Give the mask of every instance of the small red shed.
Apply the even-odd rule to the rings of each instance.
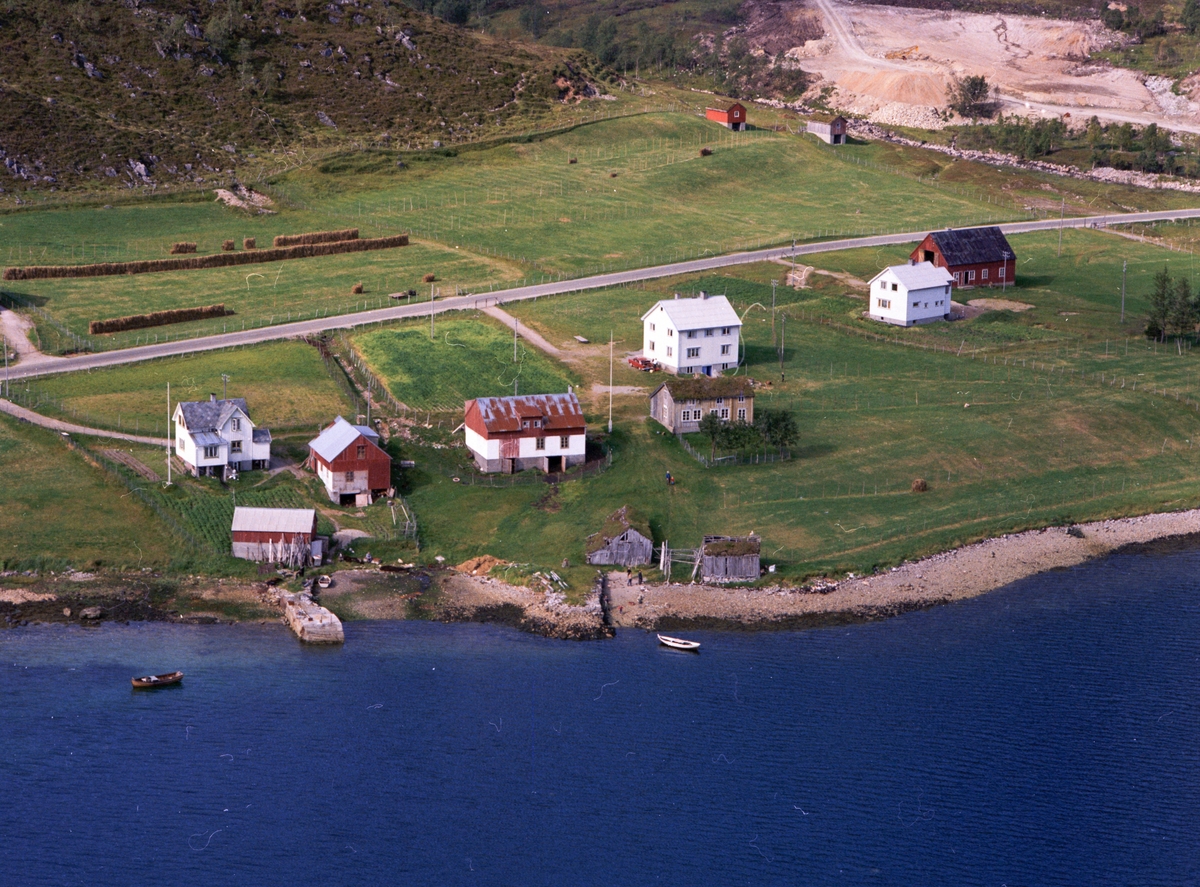
[[[929,262],[950,272],[953,278],[953,286],[980,286],[1011,285],[1015,283],[1016,254],[998,226],[988,226],[979,228],[953,229],[931,232],[910,254],[911,263]]]
[[[732,130],[739,131],[744,131],[746,127],[746,108],[739,103],[735,102],[726,109],[706,108],[706,118],[719,123]]]

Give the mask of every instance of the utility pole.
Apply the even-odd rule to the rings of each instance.
[[[1121,294],[1121,323],[1124,324],[1125,310],[1125,297],[1127,260],[1123,260]]]
[[[223,400],[227,400],[227,384],[230,378],[229,374],[222,373],[221,376],[223,383]]]
[[[430,336],[432,342],[434,338],[434,286],[431,282],[431,298],[430,321]]]
[[[608,432],[611,435],[613,426],[612,420],[613,400],[613,333],[610,329],[610,370],[609,401]]]
[[[778,282],[777,280],[771,279],[772,293],[772,338],[773,344],[777,343],[775,324],[776,318],[776,289]]]
[[[1003,263],[1002,272],[1003,272],[1002,281],[1002,294],[1006,291],[1006,287],[1008,276],[1007,262],[1010,257],[1010,253],[1007,250],[1002,252]]]
[[[513,357],[514,363],[518,363],[518,333],[519,321],[514,318],[514,348]]]
[[[1063,226],[1065,214],[1065,196],[1062,200],[1062,205],[1060,211],[1060,226],[1058,248],[1058,257],[1061,258],[1062,237],[1063,233]]]
[[[0,341],[3,345],[5,362],[5,374],[4,395],[6,399],[10,396],[9,371],[9,348],[6,337],[0,337]]]
[[[171,409],[170,386],[168,381],[167,386],[167,423],[166,446],[166,457],[168,477],[167,484],[169,487],[172,483],[171,443],[172,437],[170,426],[171,418]]]
[[[781,332],[778,353],[780,365],[781,377],[781,382],[785,381],[784,364],[784,358],[786,326],[786,314],[781,319]]]

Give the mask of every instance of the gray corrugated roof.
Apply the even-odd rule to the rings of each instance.
[[[194,435],[199,432],[219,430],[236,410],[240,410],[249,420],[249,413],[245,399],[241,398],[223,400],[192,402],[179,402],[178,408],[182,413],[186,428]]]
[[[315,518],[315,509],[301,509],[242,507],[235,507],[232,525],[232,531],[283,533],[312,533]]]
[[[932,232],[931,236],[949,266],[954,266],[1005,261],[1005,252],[1012,259],[1015,254],[999,227],[992,227],[963,229],[950,229]]]
[[[270,430],[263,428],[254,428],[252,432],[252,441],[255,443],[270,443],[272,439]]]
[[[322,431],[320,435],[309,443],[310,448],[328,462],[332,462],[361,435],[365,436],[374,444],[378,439],[378,434],[367,426],[353,425],[339,415],[332,424]]]
[[[872,286],[877,280],[890,272],[908,291],[940,287],[950,284],[953,280],[953,276],[945,268],[936,266],[929,262],[921,262],[914,265],[908,264],[889,266],[874,277],[870,282]]]
[[[722,295],[682,299],[661,300],[641,317],[644,322],[660,306],[670,319],[675,328],[680,331],[722,327],[740,327],[742,323],[726,297]]]

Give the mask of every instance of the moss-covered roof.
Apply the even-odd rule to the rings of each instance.
[[[586,552],[590,554],[603,548],[610,542],[630,529],[634,529],[648,539],[654,540],[648,523],[639,515],[627,506],[622,506],[607,517],[601,531],[587,537]]]
[[[706,536],[703,547],[703,555],[712,557],[758,555],[761,549],[761,539],[756,534],[744,537]]]
[[[741,395],[753,397],[754,381],[746,377],[712,377],[697,375],[688,377],[684,376],[665,380],[660,387],[666,387],[674,400],[689,399],[703,400],[719,397],[731,397]]]

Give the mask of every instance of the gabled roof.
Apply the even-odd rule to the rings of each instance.
[[[712,377],[698,375],[693,377],[682,376],[666,380],[651,392],[651,398],[664,388],[669,391],[673,400],[690,399],[702,400],[720,397],[735,397],[739,395],[753,397],[753,380],[746,377],[728,377],[720,376]]]
[[[639,533],[647,539],[653,541],[652,533],[648,524],[637,513],[632,513],[628,506],[622,506],[607,517],[601,531],[587,537],[586,544],[587,553],[590,554],[605,547],[612,541],[631,529]]]
[[[543,419],[542,428],[550,430],[577,429],[586,425],[577,396],[572,392],[565,393],[479,398],[465,403],[465,413],[476,410],[487,432],[496,433],[520,431],[524,420]]]
[[[235,507],[232,525],[232,532],[312,533],[315,520],[315,509],[307,509],[242,507]]]
[[[914,264],[906,264],[890,266],[884,269],[870,281],[871,286],[884,275],[891,275],[909,291],[945,286],[952,283],[953,275],[943,267],[935,266],[930,262],[921,262]]]
[[[644,322],[654,311],[661,307],[676,329],[681,331],[730,326],[740,327],[742,323],[726,297],[722,295],[681,299],[661,300],[641,317]]]
[[[817,123],[827,125],[831,124],[835,121],[840,119],[844,122],[849,122],[843,115],[831,113],[817,113],[809,116],[808,122]]]
[[[367,426],[353,425],[339,415],[332,424],[322,431],[320,435],[309,443],[309,448],[328,462],[332,462],[361,436],[365,437],[373,444],[377,444],[379,436],[375,431]]]
[[[948,265],[952,266],[1006,261],[1004,253],[1008,254],[1008,258],[1014,258],[1014,252],[999,227],[959,229],[948,229],[932,232],[930,235]]]
[[[194,435],[201,432],[213,432],[219,430],[236,412],[240,412],[249,420],[248,408],[244,398],[234,398],[225,400],[215,400],[196,402],[179,402],[175,414],[182,414],[184,424],[189,432]]]

